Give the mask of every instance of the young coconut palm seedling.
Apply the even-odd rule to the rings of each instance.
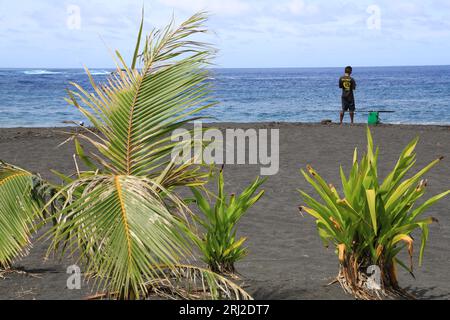
[[[244,247],[246,238],[237,239],[237,226],[239,222],[249,209],[261,199],[266,191],[261,191],[256,195],[257,190],[262,186],[265,180],[258,178],[239,195],[232,194],[229,198],[225,193],[224,188],[224,177],[223,170],[221,170],[218,179],[218,194],[212,196],[215,200],[215,205],[211,206],[209,202],[209,197],[201,192],[199,188],[192,187],[191,189],[195,197],[195,202],[204,216],[195,216],[195,220],[204,228],[205,233],[198,236],[194,234],[194,239],[203,255],[203,259],[212,271],[222,274],[235,274],[235,263],[241,260],[247,255],[247,251]]]
[[[308,167],[308,173],[302,170],[302,174],[320,196],[319,201],[302,191],[300,192],[307,206],[300,208],[316,219],[319,234],[326,246],[333,245],[339,258],[340,270],[337,280],[345,291],[358,299],[377,299],[401,297],[405,298],[412,297],[399,287],[397,275],[397,266],[401,266],[413,275],[413,249],[416,242],[411,234],[416,230],[421,231],[420,264],[422,264],[425,248],[429,233],[429,227],[436,219],[421,217],[427,209],[450,193],[449,190],[416,206],[417,201],[425,195],[427,183],[422,177],[431,169],[440,162],[442,158],[436,160],[408,179],[404,179],[416,163],[416,156],[414,152],[419,139],[411,142],[402,153],[393,171],[381,182],[378,175],[378,158],[379,150],[374,151],[373,140],[370,130],[368,130],[368,151],[359,162],[356,150],[354,156],[353,167],[348,178],[341,167],[343,195],[339,194],[334,186],[326,183],[313,168]],[[372,283],[371,277],[367,274],[380,269],[380,283]],[[399,259],[398,255],[403,249],[407,249],[410,260],[407,264]]]
[[[130,299],[146,299],[156,294],[164,297],[194,299],[250,299],[249,295],[228,279],[209,270],[187,264],[193,257],[193,243],[185,241],[193,231],[187,217],[188,209],[175,192],[178,187],[190,187],[204,184],[206,175],[191,161],[179,162],[171,156],[179,146],[170,136],[173,131],[196,119],[194,115],[204,109],[215,105],[210,95],[209,72],[206,68],[215,52],[209,45],[195,41],[194,37],[205,32],[206,15],[198,13],[176,27],[173,23],[161,30],[154,30],[146,38],[141,52],[142,21],[132,63],[128,66],[117,51],[117,72],[113,73],[106,84],[97,84],[87,69],[92,88],[86,89],[74,83],[68,101],[84,115],[94,128],[80,127],[81,133],[73,135],[77,156],[87,169],[83,172],[78,165],[76,177],[69,177],[59,174],[65,183],[47,192],[41,190],[46,183],[36,183],[37,177],[26,171],[6,164],[0,163],[0,267],[8,267],[13,260],[24,255],[30,243],[30,237],[36,227],[38,213],[46,212],[55,225],[48,234],[52,240],[51,250],[78,256],[84,272],[94,281],[95,286],[109,298]],[[85,152],[81,141],[90,145],[90,152]],[[54,196],[47,200],[49,192]]]

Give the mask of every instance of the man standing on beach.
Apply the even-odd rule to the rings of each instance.
[[[340,124],[342,125],[344,120],[345,112],[349,111],[352,125],[354,122],[354,113],[356,108],[354,94],[354,90],[356,90],[356,82],[351,76],[353,70],[351,66],[345,67],[345,75],[339,79],[339,86],[342,90],[342,111],[340,115]]]

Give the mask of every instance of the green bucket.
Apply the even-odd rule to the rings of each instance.
[[[376,125],[380,124],[380,117],[379,112],[370,112],[368,118],[368,124],[371,125]]]

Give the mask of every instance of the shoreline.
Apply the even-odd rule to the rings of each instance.
[[[285,122],[275,121],[253,122],[222,121],[215,121],[213,122],[202,122],[204,126],[220,126],[218,127],[230,126],[235,127],[239,125],[250,126],[248,125],[263,126],[311,126],[334,127],[340,127],[339,123],[335,122],[327,124],[323,124],[319,122]],[[70,126],[28,126],[6,127],[0,127],[0,131],[17,130],[57,130],[72,129],[74,130],[80,128],[72,125]],[[442,128],[450,128],[450,124],[433,124],[435,123],[427,124],[413,124],[415,123],[409,124],[383,123],[372,127],[388,128],[392,127],[409,128],[407,127],[418,128],[425,128],[429,127]],[[356,123],[352,125],[348,122],[344,122],[344,127],[367,127],[368,123]]]

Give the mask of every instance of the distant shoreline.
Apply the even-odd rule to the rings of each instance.
[[[321,127],[340,127],[339,123],[334,122],[330,124],[323,124],[315,122],[279,122],[275,121],[273,122],[203,122],[205,127],[236,128],[236,127],[247,128],[274,127],[280,126],[281,127]],[[18,130],[20,131],[27,130],[39,132],[40,131],[57,130],[75,130],[80,127],[66,125],[68,126],[33,126],[29,127],[25,126],[11,127],[0,127],[0,135],[2,132]],[[375,127],[378,128],[393,128],[391,127],[423,129],[427,128],[444,129],[450,129],[450,124],[381,124]],[[344,127],[365,127],[368,125],[364,123],[358,123],[351,125],[345,122]]]

